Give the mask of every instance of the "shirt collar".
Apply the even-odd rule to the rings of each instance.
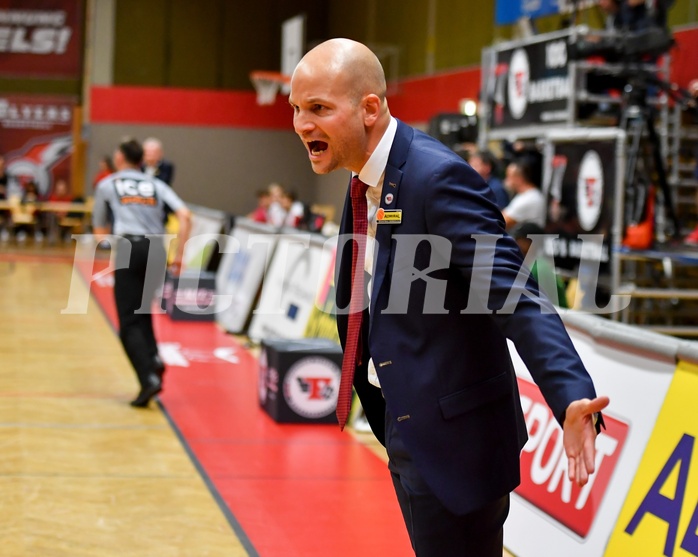
[[[397,128],[397,120],[391,116],[389,124],[381,139],[375,149],[366,163],[359,173],[359,177],[361,181],[371,187],[375,187],[382,184],[382,180],[396,132]]]

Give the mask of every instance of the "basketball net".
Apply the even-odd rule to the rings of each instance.
[[[277,95],[281,89],[281,93],[289,93],[290,77],[284,75],[278,72],[262,71],[253,71],[250,75],[250,79],[254,86],[257,93],[257,105],[270,105],[275,103]]]

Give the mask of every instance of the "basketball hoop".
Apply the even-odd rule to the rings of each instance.
[[[269,105],[274,104],[279,90],[283,92],[288,92],[288,88],[291,78],[278,72],[264,71],[254,71],[250,73],[250,78],[257,92],[257,105]]]

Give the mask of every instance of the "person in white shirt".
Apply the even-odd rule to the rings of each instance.
[[[284,226],[293,228],[297,228],[306,223],[305,222],[305,207],[304,203],[298,200],[295,193],[286,191],[282,197],[282,206],[286,212],[284,222]]]
[[[283,187],[279,184],[273,183],[267,187],[271,197],[271,202],[267,211],[267,222],[273,226],[278,228],[284,225],[287,213],[286,209],[284,209],[282,201],[285,192]]]
[[[527,163],[523,158],[510,163],[506,169],[505,187],[515,196],[502,211],[508,231],[518,223],[527,222],[532,222],[544,228],[546,215],[545,198],[543,194],[533,181],[531,165]]]

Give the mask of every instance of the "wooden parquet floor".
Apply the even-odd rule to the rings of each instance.
[[[71,259],[59,264],[30,254],[16,255],[0,252],[0,465],[0,554],[6,557],[142,557],[243,556],[247,554],[162,413],[154,408],[140,412],[126,404],[137,390],[136,380],[117,338],[96,304],[91,303],[85,315],[60,314],[66,305],[71,273]]]

